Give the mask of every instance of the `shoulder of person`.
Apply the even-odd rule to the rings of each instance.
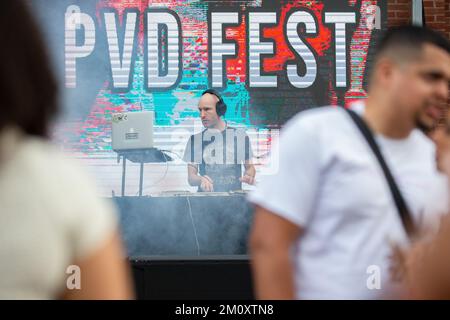
[[[246,135],[246,132],[247,128],[243,127],[239,127],[227,126],[225,130],[227,130],[233,132],[233,134],[241,133],[245,133]]]
[[[411,133],[411,138],[414,142],[415,146],[422,151],[435,152],[436,148],[435,144],[434,143],[422,130],[418,129],[414,129]]]
[[[187,141],[188,144],[192,142],[190,141],[196,141],[194,140],[198,139],[202,140],[203,139],[203,135],[206,130],[206,129],[200,132],[193,134],[190,135],[188,140]]]
[[[38,184],[40,178],[41,182],[46,179],[49,193],[52,189],[54,193],[59,193],[71,192],[72,195],[77,194],[82,195],[91,193],[96,195],[97,191],[95,185],[95,180],[86,172],[78,161],[61,151],[55,146],[45,140],[37,138],[28,138],[25,142],[26,155],[28,158],[28,166]]]
[[[206,130],[206,129],[203,130],[197,133],[195,133],[191,135],[190,135],[189,139],[193,139],[197,137],[201,137],[204,133]]]
[[[226,126],[225,131],[231,131],[235,132],[240,131],[245,131],[246,129],[247,128],[239,127],[240,128],[236,127],[227,125],[227,128]]]
[[[323,106],[321,107],[316,107],[304,110],[298,113],[285,124],[284,129],[296,128],[297,129],[310,129],[315,132],[324,128],[328,129],[331,126],[333,126],[340,122],[348,116],[345,111],[341,107],[331,106]]]

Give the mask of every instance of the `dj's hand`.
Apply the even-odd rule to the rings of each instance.
[[[254,185],[255,182],[255,178],[252,176],[245,174],[244,175],[244,176],[238,179],[242,182],[246,183],[250,185]]]
[[[201,180],[200,189],[203,191],[208,192],[212,192],[214,191],[213,186],[213,180],[209,177],[206,174],[205,176],[201,176]]]

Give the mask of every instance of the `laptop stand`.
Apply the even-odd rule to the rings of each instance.
[[[144,163],[162,163],[174,160],[162,151],[156,148],[150,148],[148,149],[140,149],[126,150],[116,151],[118,155],[117,162],[119,163],[122,157],[122,175],[121,196],[123,197],[125,194],[125,185],[126,167],[126,163],[127,159],[134,163],[140,163],[140,168],[139,191],[139,196],[142,196],[143,186],[143,173]]]

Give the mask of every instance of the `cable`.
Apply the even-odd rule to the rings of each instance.
[[[256,156],[255,154],[254,158],[259,159],[265,158],[269,156],[270,156],[271,152],[271,151],[268,152],[260,154],[262,155]]]
[[[164,180],[168,172],[168,169],[169,165],[165,154],[164,153],[163,151],[162,153],[163,155],[165,160],[166,166],[165,172],[162,178],[161,178],[156,182],[152,185],[149,187],[153,187],[160,183],[160,182]]]
[[[195,238],[197,249],[197,255],[200,256],[200,247],[198,239],[197,232],[194,221],[192,213],[191,205],[190,203],[189,196],[187,196],[186,199],[188,204],[189,212],[190,217],[193,228]]]
[[[177,156],[181,161],[182,159],[182,157],[178,154],[172,151],[168,150],[161,150],[161,151],[164,155],[164,152],[167,152]]]
[[[163,154],[165,160],[166,166],[165,171],[162,177],[163,178],[161,178],[152,185],[151,184],[149,188],[153,187],[157,185],[166,178],[166,174],[167,176],[169,166],[166,155],[165,156],[164,152],[160,152]],[[136,194],[136,197],[139,193],[139,190]]]

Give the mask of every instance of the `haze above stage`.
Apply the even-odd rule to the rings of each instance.
[[[129,259],[132,265],[137,295],[138,299],[249,299],[253,298],[247,244],[253,213],[252,207],[246,200],[244,192],[234,193],[193,193],[164,194],[146,197],[117,197],[113,198],[119,209],[121,228]]]

